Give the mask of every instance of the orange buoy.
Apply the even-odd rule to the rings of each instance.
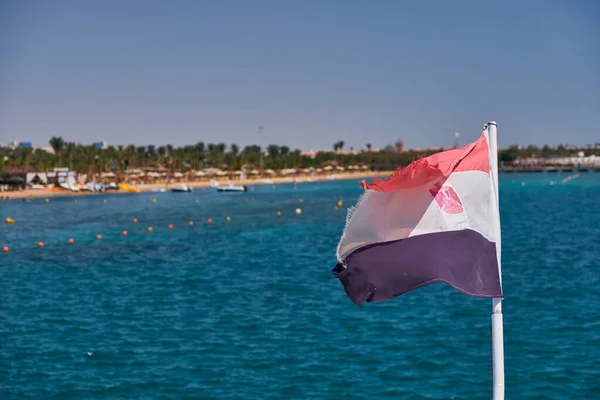
[[[193,221],[189,221],[188,225],[189,223],[189,226],[193,226],[194,224],[194,222]]]
[[[102,239],[102,235],[98,234],[97,236],[96,234],[96,239],[101,240]]]
[[[243,201],[247,204],[249,201],[250,200],[246,199]]]
[[[38,242],[38,247],[42,248],[44,245],[44,243],[42,242]]]
[[[153,228],[151,227],[149,227],[147,228],[148,232],[152,232],[153,230]]]
[[[138,221],[137,217],[136,219],[135,217],[133,220],[134,223],[137,223]]]
[[[128,234],[128,232],[127,231],[123,231],[122,234],[123,236],[127,236]]]
[[[210,223],[212,223],[212,219],[210,218],[208,218],[207,222]]]
[[[69,238],[68,241],[69,244],[73,244],[74,243],[74,239],[73,238]]]
[[[168,228],[171,229],[173,229],[173,224],[169,224]]]
[[[3,251],[4,253],[8,253],[9,252],[9,248],[5,246],[4,248],[3,246]]]

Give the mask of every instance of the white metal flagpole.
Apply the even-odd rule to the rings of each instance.
[[[493,298],[492,325],[492,354],[493,376],[493,400],[504,400],[505,394],[504,365],[503,323],[502,306],[502,298]],[[502,286],[501,261],[501,235],[499,211],[498,165],[497,130],[497,123],[492,121],[487,124],[488,136],[490,153],[490,158],[494,196],[492,202],[498,211],[494,214],[494,228],[500,283]]]

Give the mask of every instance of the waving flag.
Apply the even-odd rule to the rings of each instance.
[[[498,298],[502,297],[497,246],[499,221],[499,215],[486,130],[478,140],[462,148],[442,152],[416,161],[404,169],[398,169],[388,180],[361,183],[365,191],[355,207],[349,210],[345,229],[337,249],[338,265],[332,270],[342,283],[350,299],[360,307],[366,302],[378,302],[394,298],[407,292],[435,282],[445,282],[465,294],[481,297]]]

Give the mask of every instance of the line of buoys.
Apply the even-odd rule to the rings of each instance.
[[[343,206],[343,200],[338,200],[335,206],[334,205],[334,210],[337,210]],[[14,220],[10,217],[6,217],[4,221],[8,224],[13,224]],[[296,208],[294,212],[298,215],[302,214],[302,208]],[[75,243],[75,239],[69,238],[67,243],[71,244]],[[44,243],[40,241],[36,244],[40,248],[44,247]],[[9,249],[6,245],[3,249],[3,253],[8,253]],[[97,241],[102,239],[102,234],[97,234],[96,237]],[[147,232],[153,232],[153,228],[151,226],[147,227]],[[128,236],[128,231],[124,230],[121,234],[123,236]],[[207,218],[207,223],[211,224],[214,220],[211,218]],[[282,216],[282,212],[277,210],[276,214],[278,217]],[[229,222],[232,220],[231,216],[226,216],[226,221]],[[193,221],[189,221],[188,224],[190,227],[195,225]],[[169,230],[174,228],[174,224],[169,224],[168,226]],[[133,223],[138,223],[138,218],[133,218]],[[246,198],[243,202],[247,203],[250,201]],[[303,199],[299,199],[300,204],[304,202]],[[45,203],[49,203],[49,199],[45,199]],[[156,203],[156,199],[152,199],[152,203]],[[108,200],[102,200],[106,204]],[[77,204],[77,199],[73,201]],[[194,200],[198,203],[199,203],[199,200]]]

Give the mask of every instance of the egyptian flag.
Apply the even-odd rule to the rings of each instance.
[[[332,271],[342,283],[349,298],[360,307],[366,302],[378,302],[388,300],[410,291],[435,282],[443,282],[468,295],[491,298],[502,297],[499,267],[500,222],[497,199],[497,181],[491,172],[492,159],[488,144],[488,133],[486,129],[477,141],[462,148],[442,152],[415,161],[403,169],[399,169],[386,180],[374,180],[371,184],[361,183],[365,191],[354,208],[349,210],[346,225],[337,249],[338,264]]]

